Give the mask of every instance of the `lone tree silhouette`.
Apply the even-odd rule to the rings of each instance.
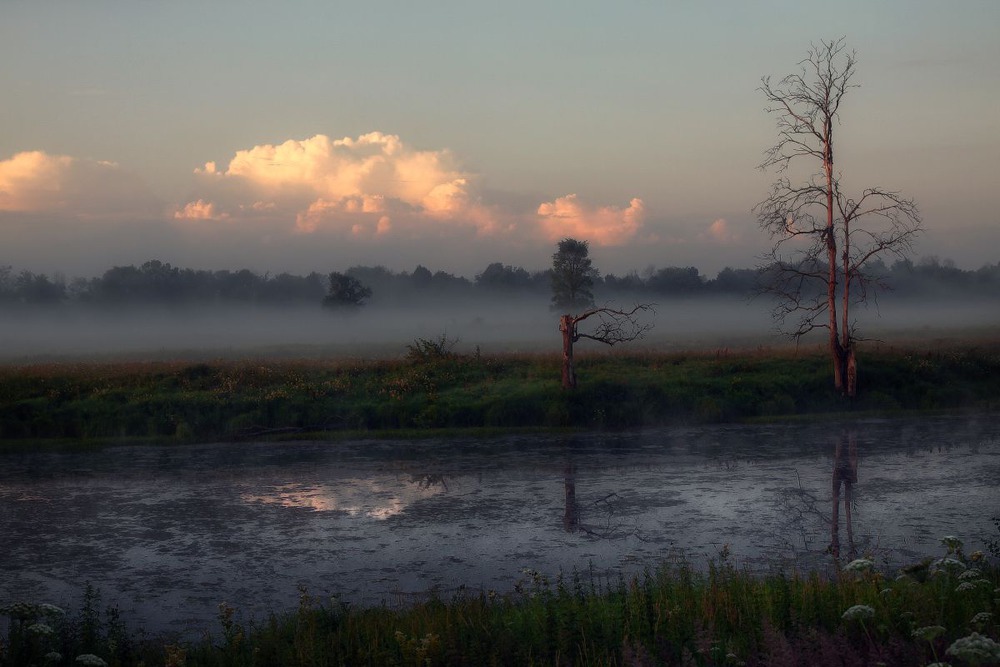
[[[638,314],[646,311],[653,312],[652,304],[637,304],[629,310],[610,306],[595,307],[592,293],[593,279],[597,274],[589,257],[589,242],[567,238],[558,242],[556,251],[553,255],[552,284],[553,293],[552,302],[553,309],[566,309],[587,308],[577,315],[566,313],[560,316],[559,326],[563,344],[562,385],[564,389],[573,389],[577,385],[574,361],[574,344],[582,338],[593,340],[612,346],[616,344],[640,339],[652,328],[652,324],[639,322]],[[591,318],[598,324],[591,332],[580,331],[579,324]]]
[[[850,318],[850,307],[875,297],[881,279],[864,271],[867,261],[884,254],[902,257],[911,252],[914,238],[922,229],[917,204],[895,192],[875,187],[865,188],[855,200],[847,196],[841,189],[841,173],[834,170],[834,132],[843,98],[851,88],[856,64],[855,52],[845,52],[845,39],[814,44],[800,65],[800,71],[772,84],[770,77],[764,77],[760,88],[770,105],[765,109],[777,117],[778,141],[766,151],[761,170],[774,169],[779,175],[766,198],[753,208],[761,228],[775,241],[762,266],[767,282],[765,289],[778,297],[773,315],[780,329],[796,339],[815,329],[827,329],[829,348],[833,363],[835,390],[852,398],[856,393],[855,321]],[[787,174],[800,163],[815,170],[796,183]]]
[[[329,287],[327,295],[323,299],[323,305],[328,308],[353,310],[365,305],[367,299],[373,294],[371,289],[352,276],[337,272],[332,272],[329,276]]]

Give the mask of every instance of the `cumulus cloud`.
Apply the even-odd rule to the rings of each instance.
[[[272,218],[293,221],[298,232],[309,233],[322,230],[347,232],[355,236],[384,235],[391,231],[411,229],[417,221],[424,230],[428,220],[469,226],[482,233],[490,233],[496,229],[496,220],[492,212],[481,203],[475,188],[475,176],[462,170],[448,150],[418,150],[407,145],[396,135],[373,132],[356,137],[334,140],[322,134],[303,140],[290,140],[277,145],[265,144],[237,152],[224,169],[210,161],[197,170],[204,192],[199,199],[238,219],[250,211],[245,201],[268,202]]]
[[[79,218],[117,218],[125,216],[147,216],[158,212],[159,207],[138,178],[112,162],[79,159],[63,155],[51,155],[41,151],[25,151],[0,162],[0,211],[27,213],[62,213]]]
[[[587,206],[578,199],[575,193],[539,205],[537,212],[542,232],[547,239],[551,241],[566,237],[586,239],[599,246],[613,246],[622,245],[632,240],[642,227],[645,217],[645,208],[642,200],[637,198],[631,200],[628,207],[622,208],[610,206],[600,207]]]
[[[726,219],[722,218],[718,218],[708,226],[707,230],[698,236],[703,240],[710,241],[722,244],[732,244],[738,242],[739,236],[731,227]]]
[[[182,220],[220,220],[229,218],[228,214],[217,211],[213,203],[198,199],[198,200],[190,202],[174,213],[174,218]]]

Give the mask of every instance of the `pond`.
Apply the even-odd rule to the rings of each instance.
[[[447,597],[463,586],[476,590],[511,591],[525,567],[549,574],[613,577],[683,557],[698,567],[727,551],[738,565],[757,570],[794,567],[828,569],[840,559],[868,553],[889,567],[941,552],[940,537],[953,533],[978,549],[984,536],[997,535],[989,516],[1000,513],[1000,423],[986,415],[779,424],[678,427],[636,432],[326,443],[224,443],[184,446],[115,447],[93,452],[37,452],[0,455],[0,604],[16,600],[53,602],[77,610],[87,581],[102,592],[102,604],[115,603],[133,626],[188,635],[217,628],[218,605],[223,601],[239,609],[244,620],[266,618],[267,612],[295,608],[301,586],[320,600],[332,595],[355,604],[405,604],[432,589]]]

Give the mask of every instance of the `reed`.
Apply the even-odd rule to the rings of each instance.
[[[592,572],[573,572],[551,579],[527,569],[509,593],[461,590],[446,598],[433,594],[403,608],[352,608],[335,599],[318,600],[302,589],[297,610],[274,614],[259,623],[241,623],[234,608],[220,604],[219,628],[195,642],[129,635],[115,607],[102,616],[96,612],[98,596],[89,588],[80,614],[71,618],[48,605],[6,605],[0,612],[10,617],[10,630],[0,646],[0,666],[34,664],[79,665],[77,655],[88,654],[108,665],[563,665],[924,665],[947,658],[953,666],[1000,663],[1000,646],[994,641],[1000,630],[1000,570],[980,553],[965,556],[957,539],[945,538],[941,554],[894,573],[879,571],[870,560],[853,561],[828,578],[812,573],[754,575],[733,564],[726,553],[711,563],[673,562],[631,578],[602,577]]]

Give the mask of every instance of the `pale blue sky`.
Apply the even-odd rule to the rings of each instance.
[[[844,36],[858,55],[858,84],[843,107],[837,158],[847,187],[884,186],[918,200],[928,231],[917,249],[971,268],[1000,260],[1000,220],[992,201],[1000,148],[1000,2],[783,2],[200,2],[104,1],[46,2],[7,0],[0,5],[0,167],[8,161],[8,193],[32,175],[32,194],[0,200],[0,264],[81,274],[156,257],[180,265],[307,271],[377,263],[408,270],[418,263],[470,275],[492,261],[544,268],[559,229],[535,230],[540,205],[599,224],[620,224],[591,254],[605,271],[692,264],[711,274],[724,266],[751,266],[767,242],[749,212],[773,178],[754,169],[775,134],[758,90],[760,76],[790,74],[813,42]],[[289,204],[268,180],[193,173],[211,161],[224,173],[238,151],[320,136],[355,139],[372,132],[398,136],[408,151],[437,159],[432,184],[444,184],[465,203],[432,205],[420,195],[323,189],[316,174],[309,195]],[[347,205],[320,210],[311,229],[302,221],[307,205],[345,194],[383,196],[396,203],[352,227]],[[56,189],[78,193],[54,211],[38,192],[54,156],[74,158]],[[271,218],[242,219],[241,212],[276,202]],[[43,151],[46,160],[15,163],[15,154]],[[98,160],[117,164],[114,175],[95,166]],[[133,196],[150,205],[108,203]],[[124,222],[122,209],[145,211]],[[458,216],[477,216],[480,222],[466,226]]]

